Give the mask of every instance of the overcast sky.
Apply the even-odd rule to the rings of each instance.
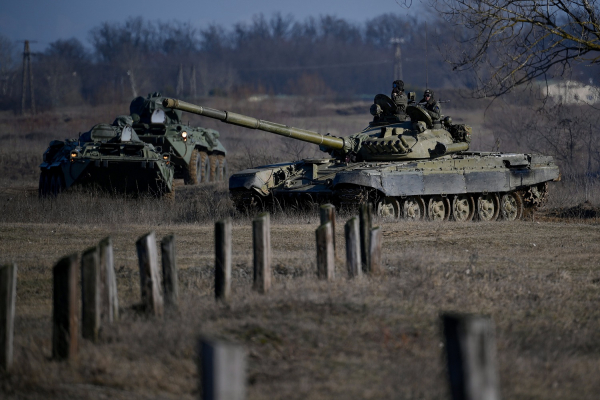
[[[253,16],[261,13],[268,17],[277,11],[285,15],[291,14],[296,20],[302,20],[309,16],[332,15],[354,22],[361,23],[369,18],[390,12],[406,15],[415,14],[416,4],[409,9],[402,6],[403,0],[215,0],[98,0],[94,1],[84,0],[0,0],[0,34],[14,41],[28,40],[38,42],[30,44],[32,51],[42,51],[54,40],[76,37],[89,47],[88,31],[103,22],[121,22],[131,17],[141,16],[146,20],[178,21],[190,22],[198,28],[214,23],[227,27],[241,21],[251,21]]]

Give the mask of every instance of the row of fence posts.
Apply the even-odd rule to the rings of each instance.
[[[493,320],[487,316],[456,314],[441,314],[452,399],[499,399],[499,382],[496,364],[496,351]],[[103,324],[119,321],[119,308],[111,238],[105,238],[96,246],[84,251],[80,261],[81,281],[81,336],[96,343]],[[142,308],[149,315],[161,317],[166,309],[178,309],[178,277],[175,253],[175,239],[173,235],[164,237],[161,242],[162,258],[162,280],[159,274],[158,257],[155,234],[152,232],[139,238],[136,244],[139,264]],[[200,341],[202,394],[202,399],[244,399],[246,387],[246,354],[243,347],[203,337]],[[54,267],[53,331],[52,354],[55,359],[76,360],[78,353],[78,256],[74,254],[61,259]],[[350,218],[345,225],[346,262],[349,278],[381,272],[382,230],[378,227],[372,227],[372,207],[363,206],[358,217]],[[17,265],[11,264],[0,267],[0,368],[8,372],[13,360],[13,338],[16,295]],[[270,218],[268,212],[258,215],[253,221],[254,290],[264,294],[268,293],[271,286],[271,260]],[[215,299],[225,301],[231,300],[232,227],[230,219],[215,223]],[[335,208],[331,205],[323,205],[320,210],[320,226],[316,229],[317,275],[319,279],[334,280],[335,262]]]

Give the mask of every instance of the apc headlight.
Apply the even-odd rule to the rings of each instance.
[[[182,137],[184,141],[186,141],[188,136],[188,133],[185,131],[184,130],[181,134]]]
[[[80,155],[79,151],[77,150],[72,150],[70,154],[71,161],[74,161],[74,159],[78,158]]]

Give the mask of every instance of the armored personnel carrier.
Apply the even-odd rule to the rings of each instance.
[[[237,208],[246,209],[276,203],[284,207],[308,201],[315,202],[331,202],[341,207],[352,207],[365,202],[373,202],[379,215],[395,218],[470,221],[475,215],[479,220],[491,221],[501,217],[508,220],[522,218],[525,209],[539,206],[546,199],[548,182],[559,179],[559,170],[552,157],[538,154],[519,154],[469,151],[471,128],[467,125],[453,124],[450,118],[434,121],[422,106],[414,103],[408,105],[405,114],[396,114],[394,103],[386,95],[377,95],[370,112],[374,117],[368,126],[360,132],[346,137],[336,137],[265,121],[234,113],[194,105],[174,99],[163,99],[165,108],[179,109],[252,129],[257,129],[319,145],[322,150],[331,154],[328,158],[310,159],[258,167],[241,171],[231,175],[228,188]]]
[[[43,161],[40,166],[39,197],[54,196],[74,185],[81,186],[96,187],[111,193],[119,193],[135,195],[148,194],[159,197],[164,196],[170,198],[174,197],[173,179],[174,169],[170,160],[171,155],[152,145],[141,141],[131,126],[133,121],[130,116],[120,116],[111,124],[97,124],[91,130],[80,135],[78,139],[53,140],[43,155]]]
[[[186,125],[182,122],[181,111],[174,109],[164,108],[162,104],[163,98],[159,92],[149,94],[146,98],[139,96],[130,103],[130,113],[134,121],[133,127],[139,138],[146,143],[152,144],[156,147],[161,147],[163,152],[171,154],[171,162],[175,169],[175,179],[184,179],[185,184],[192,185],[203,182],[216,181],[222,181],[227,174],[226,151],[218,139],[220,134],[215,130]]]

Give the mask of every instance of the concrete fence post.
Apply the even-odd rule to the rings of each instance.
[[[164,312],[164,302],[163,295],[158,267],[158,258],[155,233],[151,232],[141,237],[136,241],[140,274],[140,279],[142,303],[145,309],[146,313],[156,316],[162,316]]]
[[[63,258],[53,267],[53,331],[52,354],[53,358],[58,359],[67,359],[71,361],[75,360],[78,355],[78,316],[79,300],[77,294],[78,269],[77,254],[73,254]]]
[[[382,272],[381,260],[382,256],[382,244],[383,240],[382,229],[379,227],[375,227],[371,229],[370,234],[369,253],[370,251],[369,260],[369,267],[368,269],[370,274],[381,274]]]
[[[271,257],[270,224],[270,217],[268,211],[259,215],[253,222],[253,248],[254,264],[253,285],[254,289],[261,293],[267,293],[271,285]]]
[[[328,222],[331,222],[333,235],[332,238],[333,242],[334,256],[336,253],[336,247],[335,234],[336,230],[335,213],[335,206],[331,204],[325,204],[320,206],[320,224],[322,225]]]
[[[372,226],[372,205],[368,203],[361,204],[359,217],[360,225],[360,234],[361,256],[361,260],[363,272],[369,273],[370,261],[370,234]]]
[[[215,223],[215,298],[218,300],[229,301],[231,296],[231,268],[232,246],[232,226],[230,218],[227,218],[223,220]]]
[[[175,239],[174,235],[164,236],[161,242],[161,251],[162,263],[163,281],[165,305],[170,308],[174,309],[178,309],[178,272],[176,262]]]
[[[453,400],[500,400],[500,395],[496,356],[495,330],[493,320],[488,316],[447,313],[441,316],[446,345],[446,350],[450,387]]]
[[[200,339],[200,356],[201,376],[202,400],[244,400],[246,396],[246,353],[243,347],[227,343],[205,339]]]
[[[98,250],[95,246],[83,252],[81,259],[81,279],[82,317],[82,337],[96,343],[98,339],[101,320],[101,289],[100,270]]]
[[[358,277],[362,275],[360,241],[359,218],[354,217],[349,219],[345,225],[346,255],[346,261],[349,279],[350,278]]]
[[[16,298],[17,264],[11,264],[0,266],[0,370],[7,371],[11,368],[13,360],[13,347],[14,325]]]
[[[317,256],[317,275],[319,279],[328,280],[334,280],[335,262],[335,258],[333,246],[333,234],[331,221],[317,227],[316,234]]]
[[[101,321],[112,323],[119,320],[119,306],[117,288],[116,275],[114,267],[114,257],[111,237],[106,237],[99,242],[98,247],[100,268],[101,290]]]

